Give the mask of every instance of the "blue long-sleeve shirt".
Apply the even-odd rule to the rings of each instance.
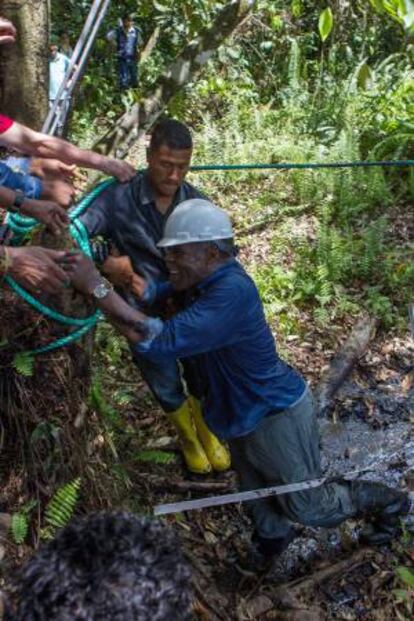
[[[8,161],[11,165],[14,163],[14,159],[10,158],[9,160],[1,161],[0,164],[0,186],[6,187],[12,190],[21,190],[27,198],[34,199],[39,199],[42,191],[42,183],[40,179],[24,172],[18,172],[8,165]]]
[[[153,318],[148,320],[149,338],[136,346],[138,351],[154,359],[195,357],[205,383],[205,393],[203,403],[205,420],[212,431],[221,438],[233,438],[250,433],[265,415],[290,407],[300,399],[307,386],[299,373],[279,358],[271,331],[265,319],[263,307],[255,284],[238,262],[232,259],[224,264],[197,286],[195,302],[166,322]]]

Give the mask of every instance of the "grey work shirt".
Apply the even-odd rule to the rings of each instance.
[[[177,205],[185,200],[193,198],[206,198],[203,194],[198,191],[189,183],[183,182],[178,189],[167,212],[163,214],[156,208],[155,197],[149,181],[147,171],[139,173],[129,182],[123,184],[116,182],[103,191],[91,204],[87,210],[80,218],[90,237],[102,236],[112,242],[120,253],[129,257],[135,272],[150,280],[168,280],[168,275],[162,251],[156,245],[161,238],[166,220]]]

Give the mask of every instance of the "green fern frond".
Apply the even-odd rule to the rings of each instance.
[[[29,525],[28,520],[25,514],[19,512],[12,514],[11,527],[11,531],[14,542],[19,545],[23,543],[27,537]]]
[[[79,498],[79,492],[81,484],[81,479],[77,478],[57,490],[57,491],[47,505],[45,512],[45,520],[47,524],[59,528],[64,527],[69,521],[73,515],[77,503]]]
[[[34,370],[34,358],[32,355],[25,352],[20,352],[14,355],[12,365],[17,373],[25,377],[29,377],[33,376]]]
[[[175,456],[170,453],[164,451],[154,450],[148,450],[144,451],[139,451],[135,456],[138,461],[147,462],[166,465],[173,463],[175,460]]]

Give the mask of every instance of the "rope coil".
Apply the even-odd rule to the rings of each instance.
[[[61,324],[79,328],[66,336],[58,339],[49,344],[27,352],[32,355],[49,352],[72,343],[84,336],[88,331],[95,327],[98,321],[102,318],[102,314],[99,310],[85,318],[75,318],[64,315],[50,308],[38,300],[22,287],[11,276],[6,276],[4,280],[23,300],[29,304],[38,312]],[[93,200],[114,181],[110,179],[99,184],[78,203],[68,214],[71,221],[69,231],[73,239],[83,253],[92,258],[92,252],[87,231],[84,225],[78,218],[88,207]],[[22,239],[38,224],[37,220],[13,213],[6,216],[6,223],[15,235],[13,242],[21,243]]]

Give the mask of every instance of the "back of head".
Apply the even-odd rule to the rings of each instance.
[[[193,145],[191,134],[187,126],[180,122],[174,119],[164,119],[157,124],[151,134],[151,139],[149,147],[150,151],[158,150],[160,147],[164,145],[173,150],[192,149]]]
[[[38,551],[22,569],[15,589],[17,606],[14,616],[5,617],[10,621],[166,621],[186,621],[191,618],[190,611],[192,595],[190,570],[183,558],[175,533],[157,521],[145,519],[125,513],[98,513],[74,521],[58,533],[57,537]]]

